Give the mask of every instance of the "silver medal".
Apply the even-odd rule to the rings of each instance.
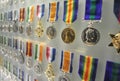
[[[49,26],[51,27],[48,27],[46,32],[48,39],[54,39],[56,36],[56,30],[53,26]]]
[[[27,29],[26,27],[26,32],[29,37],[32,33],[32,26],[28,25]]]
[[[70,81],[70,79],[65,75],[61,75],[63,76],[60,76],[58,81]]]
[[[31,58],[27,58],[26,66],[29,68],[32,68],[33,65],[32,60]]]
[[[37,63],[34,67],[34,71],[35,73],[40,75],[42,72],[42,67],[40,63]]]

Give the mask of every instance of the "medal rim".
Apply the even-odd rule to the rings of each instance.
[[[42,67],[41,63],[37,62],[34,66],[34,71],[37,75],[41,75],[42,73]],[[39,68],[40,71],[37,70],[36,72],[36,66],[39,66],[40,70]]]
[[[69,76],[64,75],[60,75],[62,76],[59,76],[59,81],[61,81],[64,77],[66,81],[70,81],[71,80],[67,77]]]
[[[33,66],[32,58],[31,57],[27,57],[26,63],[26,67],[29,69],[31,69]],[[29,60],[31,64],[28,64]]]
[[[81,38],[84,44],[86,44],[88,46],[93,46],[97,44],[99,42],[100,38],[100,33],[96,28],[90,27],[88,27],[84,29],[81,35]],[[98,41],[93,43],[89,42],[85,42],[83,34],[84,36],[85,34],[83,33],[87,30],[90,29],[97,31],[96,34],[97,32],[97,40],[95,41]]]
[[[69,44],[74,42],[76,36],[75,35],[76,35],[74,29],[70,28],[72,27],[68,27],[64,29],[63,30],[61,34],[61,37],[64,43]],[[73,31],[71,32],[74,32],[74,39],[70,42],[65,42],[63,38],[63,35],[66,30],[69,30],[68,29]]]

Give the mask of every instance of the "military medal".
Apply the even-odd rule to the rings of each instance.
[[[85,29],[82,33],[82,41],[87,45],[91,46],[97,44],[100,38],[100,34],[98,30],[94,28],[93,29],[93,24],[96,22],[101,21],[101,17],[102,7],[102,0],[98,0],[92,1],[93,0],[89,1],[91,0],[86,0],[86,6],[84,20],[90,20],[90,22],[88,24],[88,28]],[[90,8],[93,7],[94,6],[94,8]]]
[[[24,41],[20,40],[19,41],[19,48],[18,59],[20,64],[23,64],[24,62],[24,53],[23,55],[24,51]]]
[[[56,51],[56,49],[52,47],[47,47],[46,50],[46,56],[49,63],[48,62],[48,66],[45,72],[45,74],[49,81],[54,81],[55,75],[54,70],[52,64],[52,63],[55,59]]]
[[[43,34],[44,30],[41,20],[42,17],[44,16],[45,4],[41,4],[43,5],[37,5],[37,16],[39,20],[38,21],[37,26],[35,30],[35,34],[39,37],[41,37]]]
[[[24,71],[21,69],[19,69],[19,79],[22,81],[24,81]]]
[[[50,3],[49,4],[49,14],[48,21],[52,23],[54,23],[54,22],[58,20],[58,16],[59,6],[59,2],[52,2]],[[53,24],[51,25],[53,26],[49,26],[46,31],[46,36],[47,34],[48,39],[54,39],[56,36],[56,30],[53,25]]]
[[[42,66],[41,65],[43,57],[43,45],[41,44],[35,44],[35,58],[34,56],[35,61],[38,61],[35,63],[38,63],[34,65],[34,72],[38,74],[41,74],[42,72]]]
[[[64,71],[64,75],[63,75],[59,77],[59,81],[63,81],[61,80],[65,81],[63,80],[68,81],[70,80],[65,73],[72,73],[72,68],[73,70],[72,63],[74,55],[74,54],[69,51],[62,51],[61,54],[61,63],[60,68],[63,73]]]
[[[26,54],[27,60],[26,61],[26,65],[29,69],[33,66],[32,57],[32,42],[28,41],[26,43]]]
[[[27,20],[28,24],[26,30],[27,35],[30,36],[32,33],[32,23],[34,19],[34,6],[31,6],[27,8],[27,12],[28,16],[27,14]]]
[[[23,24],[22,26],[24,19],[25,21],[25,8],[20,8],[20,12],[19,21],[21,22],[19,28],[18,28],[21,35],[24,31]]]
[[[68,44],[73,42],[75,38],[75,33],[73,29],[72,28],[71,24],[77,19],[78,9],[78,0],[67,0],[69,1],[64,1],[64,11],[63,20],[68,26],[68,28],[65,28],[62,32],[61,37],[63,41],[64,42]]]
[[[17,32],[18,30],[18,10],[14,10],[13,15],[13,22],[14,20],[13,27],[13,32]]]

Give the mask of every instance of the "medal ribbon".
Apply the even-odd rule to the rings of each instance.
[[[97,69],[98,59],[96,58],[94,58],[90,56],[86,56],[80,55],[79,66],[79,68],[78,73],[82,80],[83,81],[95,81],[96,73]]]
[[[26,56],[31,57],[32,55],[32,42],[28,41],[26,43]]]
[[[60,69],[64,72],[68,73],[72,73],[72,68],[73,70],[72,63],[73,60],[74,54],[68,51],[62,51],[61,54],[61,62]]]
[[[19,52],[20,50],[23,54],[24,50],[24,42],[21,40],[19,40]]]
[[[56,50],[55,48],[51,47],[47,47],[46,50],[46,57],[49,63],[51,63],[55,60]]]
[[[64,1],[64,10],[63,21],[67,23],[65,24],[70,24],[74,22],[77,18],[78,10],[78,2],[79,4],[78,0],[67,0],[69,1]]]
[[[120,0],[114,0],[114,13],[119,23],[120,23]]]
[[[31,6],[27,8],[27,15],[28,13],[27,18],[27,22],[32,22],[34,19],[34,6]]]
[[[18,48],[17,41],[18,40],[14,38],[13,41],[13,48],[16,49]]]
[[[25,8],[20,8],[20,16],[19,20],[20,22],[24,21],[25,17]]]
[[[43,5],[37,5],[37,16],[40,20],[44,15],[45,9],[45,4],[41,4]]]
[[[52,23],[58,20],[58,14],[59,6],[59,2],[51,2],[53,3],[49,3],[49,12],[48,21]]]
[[[43,45],[39,44],[35,44],[35,58],[34,59],[39,61],[41,63],[43,59]]]
[[[84,19],[87,20],[100,20],[101,19],[102,5],[102,0],[86,0],[86,4],[85,15]]]
[[[13,19],[13,20],[17,21],[18,19],[18,10],[14,10]]]
[[[8,14],[8,20],[11,21],[12,21],[12,20],[13,16],[12,18],[13,15],[11,10]]]

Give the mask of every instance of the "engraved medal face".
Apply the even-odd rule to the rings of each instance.
[[[37,74],[42,74],[42,67],[40,63],[37,63],[34,67],[34,72]]]
[[[28,57],[27,60],[26,65],[29,69],[30,68],[33,66],[32,59]]]
[[[43,35],[44,29],[41,22],[39,22],[36,29],[35,30],[36,35],[39,37],[41,37]]]
[[[70,81],[70,80],[67,76],[63,75],[59,77],[59,81]]]
[[[89,45],[93,45],[97,44],[100,38],[100,34],[98,30],[94,28],[89,28],[91,27],[87,28],[82,32],[82,40],[85,44]]]
[[[56,37],[56,30],[53,26],[49,26],[51,27],[48,27],[46,32],[48,39],[52,39]]]
[[[18,23],[16,22],[14,22],[13,27],[13,32],[17,32],[18,30]]]
[[[73,29],[69,28],[65,28],[62,33],[61,36],[62,40],[66,43],[68,43],[68,44],[73,42],[75,38],[75,33]]]
[[[19,32],[22,34],[24,29],[23,28],[22,24],[19,28]]]
[[[27,28],[26,27],[26,32],[28,36],[30,36],[32,32],[32,28],[29,24]]]

